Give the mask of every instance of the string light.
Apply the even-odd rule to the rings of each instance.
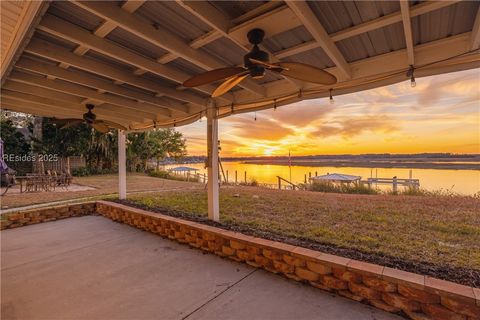
[[[258,120],[257,119],[256,114],[256,110],[254,113],[254,121]]]
[[[176,127],[176,120],[174,120],[173,127]]]
[[[276,99],[274,99],[274,111],[276,111],[277,105]]]
[[[333,89],[329,89],[329,98],[330,104],[334,104],[334,101],[332,93]]]
[[[410,77],[410,84],[412,88],[416,87],[416,81],[414,75],[414,70],[415,70],[413,65],[410,65],[410,67],[407,73],[407,77]]]

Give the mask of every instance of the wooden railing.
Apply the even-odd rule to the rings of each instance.
[[[300,189],[300,187],[292,182],[279,176],[277,176],[278,182],[278,189],[282,190],[282,181],[283,181],[289,185],[293,190]]]
[[[373,184],[391,184],[392,186],[392,190],[395,194],[396,193],[398,189],[398,185],[404,186],[411,187],[415,189],[418,189],[420,185],[419,179],[405,179],[397,178],[396,176],[392,178],[368,178],[366,182],[370,188]]]

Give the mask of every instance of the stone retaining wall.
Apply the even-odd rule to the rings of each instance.
[[[13,228],[44,222],[53,221],[66,218],[78,216],[90,215],[95,213],[96,206],[96,202],[87,202],[78,204],[64,205],[52,207],[41,208],[6,214],[0,221],[0,230]]]
[[[438,319],[461,319],[465,320],[480,319],[480,289],[403,271],[311,250],[282,243],[253,237],[230,231],[110,202],[97,201],[95,212],[115,221],[125,223],[136,227],[208,252],[288,277],[288,278],[307,283],[315,287],[350,299],[369,304],[377,308],[394,313],[402,313],[415,320]],[[8,215],[8,220],[2,221],[1,229],[75,216],[91,214],[95,211],[93,203],[35,210]]]

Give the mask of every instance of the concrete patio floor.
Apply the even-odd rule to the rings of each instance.
[[[317,289],[251,267],[202,252],[146,232],[96,216],[87,216],[28,226],[1,232],[1,319],[8,319],[263,319],[402,319],[394,315],[383,312],[365,305],[323,292]]]

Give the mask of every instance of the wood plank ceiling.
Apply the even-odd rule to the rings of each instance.
[[[267,35],[261,48],[270,53],[270,61],[293,61],[309,63],[325,69],[338,77],[338,83],[332,86],[323,86],[298,81],[276,75],[269,75],[262,79],[245,81],[229,93],[214,100],[220,117],[279,106],[305,99],[327,97],[332,91],[335,95],[349,93],[408,80],[406,73],[412,64],[417,77],[480,67],[480,3],[476,1],[354,1],[342,2],[270,1],[242,2],[188,1],[160,2],[136,1],[52,1],[45,10],[36,9],[36,20],[31,17],[26,27],[16,24],[18,17],[26,14],[27,1],[2,1],[2,73],[1,108],[58,118],[79,117],[85,112],[85,103],[93,103],[99,118],[116,122],[133,130],[182,125],[198,120],[205,112],[208,100],[217,83],[188,90],[180,85],[183,81],[200,72],[228,66],[242,65],[243,55],[251,49],[245,34],[253,28],[263,28]],[[17,52],[9,59],[8,48],[16,48]],[[23,30],[23,43],[18,40],[18,30]]]

